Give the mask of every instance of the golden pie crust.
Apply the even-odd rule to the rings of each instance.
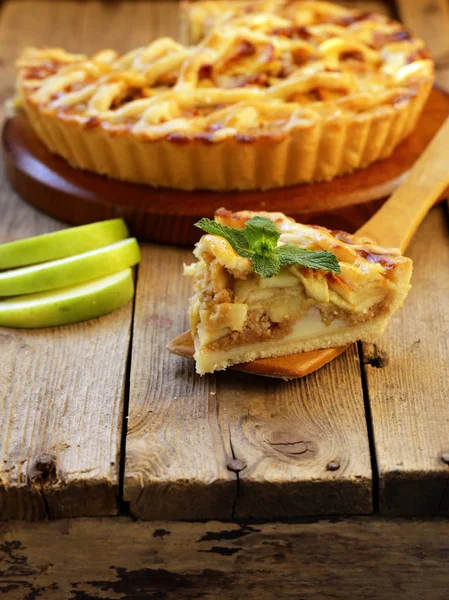
[[[179,189],[242,190],[275,188],[331,179],[390,156],[397,145],[414,129],[432,86],[435,71],[423,42],[410,34],[401,24],[380,15],[344,8],[324,2],[198,2],[186,10],[195,46],[184,46],[166,37],[122,56],[109,49],[90,57],[52,48],[28,48],[18,60],[18,103],[26,112],[35,131],[49,149],[69,161],[74,166],[126,181]]]
[[[403,303],[410,288],[412,261],[401,255],[399,250],[380,247],[370,239],[320,227],[300,224],[280,213],[246,211],[235,213],[220,208],[214,217],[217,221],[228,226],[242,228],[247,220],[256,215],[268,218],[274,222],[280,232],[279,245],[287,243],[312,250],[329,250],[337,256],[341,270],[340,274],[294,266],[282,267],[279,275],[269,278],[262,278],[253,271],[251,260],[238,255],[223,237],[208,234],[203,236],[196,246],[194,253],[198,261],[185,268],[185,274],[194,277],[195,289],[189,308],[191,331],[195,346],[195,356],[198,374],[212,372],[237,363],[249,362],[258,358],[279,356],[316,349],[341,346],[359,340],[372,342],[382,334],[391,316]]]

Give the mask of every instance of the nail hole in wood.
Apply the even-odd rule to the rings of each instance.
[[[329,471],[335,471],[339,469],[340,468],[340,464],[338,462],[334,461],[331,461],[327,464],[326,469]]]
[[[227,466],[228,470],[235,472],[239,472],[243,470],[247,467],[246,463],[239,459],[234,459],[228,462]]]

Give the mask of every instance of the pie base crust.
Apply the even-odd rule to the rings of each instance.
[[[242,345],[223,351],[203,351],[197,348],[194,357],[196,361],[197,373],[202,374],[225,369],[231,365],[250,362],[263,358],[283,356],[327,348],[332,348],[346,345],[360,339],[367,343],[375,342],[383,334],[389,319],[389,315],[378,317],[368,322],[362,323],[348,327],[341,322],[335,323],[327,327],[323,325],[318,315],[312,313],[299,321],[297,329],[284,338],[267,342]],[[399,304],[401,305],[407,294],[406,290]],[[310,327],[304,327],[306,322]]]
[[[74,121],[60,119],[57,114],[35,105],[25,96],[23,106],[34,130],[50,151],[63,157],[74,167],[96,172],[111,178],[158,187],[164,187],[188,190],[237,190],[266,189],[291,186],[313,181],[326,181],[368,166],[372,163],[389,157],[395,149],[415,128],[431,89],[431,81],[422,81],[414,97],[396,106],[382,106],[374,113],[362,113],[354,119],[329,118],[291,131],[285,136],[262,136],[243,141],[234,137],[211,143],[199,138],[188,139],[178,142],[165,138],[150,140],[120,132],[113,133],[99,126],[93,127]]]

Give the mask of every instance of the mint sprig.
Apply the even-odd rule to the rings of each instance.
[[[217,235],[225,238],[239,255],[251,259],[254,253],[250,246],[246,236],[246,230],[229,227],[212,220],[203,217],[195,226],[213,235]]]
[[[244,229],[229,227],[203,217],[195,226],[210,234],[220,236],[226,239],[232,247],[240,256],[251,259],[254,272],[264,278],[269,278],[279,274],[281,266],[296,265],[316,270],[323,270],[335,273],[341,273],[338,260],[335,254],[326,250],[322,251],[315,251],[299,247],[293,244],[284,244],[277,246],[280,234],[276,226],[271,220],[264,217],[255,216],[246,222]]]

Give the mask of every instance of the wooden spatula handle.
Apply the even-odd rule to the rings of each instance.
[[[360,228],[357,233],[370,237],[380,244],[386,246],[400,248],[403,252],[427,213],[449,184],[449,118],[448,118],[412,168],[405,181],[392,195],[379,211]],[[379,168],[383,168],[380,162]]]

